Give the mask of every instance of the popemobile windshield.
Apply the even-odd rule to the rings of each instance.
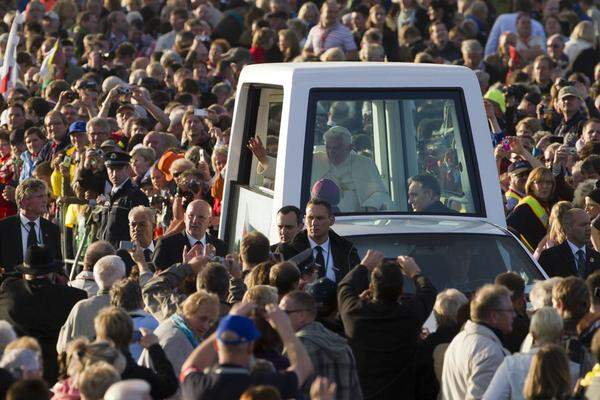
[[[337,220],[371,217],[384,218],[403,216],[443,215],[449,219],[478,219],[506,228],[501,194],[481,92],[476,76],[470,69],[458,66],[394,63],[287,63],[253,65],[243,68],[238,85],[231,136],[219,236],[234,249],[245,231],[260,230],[275,244],[278,240],[275,221],[277,210],[286,204],[303,207],[313,194],[328,200],[335,210]],[[441,189],[440,207],[415,213],[409,201],[408,178],[425,173],[436,178]],[[248,141],[254,137],[259,138],[266,152],[260,161],[248,148]]]

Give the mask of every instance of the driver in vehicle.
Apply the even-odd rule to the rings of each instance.
[[[441,191],[439,183],[437,179],[431,175],[425,174],[410,177],[408,181],[409,186],[408,191],[408,201],[414,212],[423,213],[448,214],[453,214],[457,212],[449,208],[443,204],[440,200]]]
[[[388,191],[373,161],[352,151],[352,138],[349,130],[340,126],[336,126],[327,130],[324,134],[325,152],[317,151],[313,158],[312,183],[323,179],[332,180],[340,188],[340,201],[338,206],[341,212],[374,211],[387,209],[390,199]]]

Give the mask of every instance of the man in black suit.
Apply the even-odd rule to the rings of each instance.
[[[214,246],[216,256],[224,257],[227,251],[227,247],[225,243],[207,232],[210,222],[212,211],[210,206],[205,200],[193,200],[187,207],[184,217],[185,227],[185,231],[183,232],[161,238],[158,242],[154,253],[153,262],[156,270],[162,271],[174,264],[182,262],[184,251],[189,252],[193,251],[202,256],[208,244]]]
[[[278,252],[282,253],[286,260],[292,258],[300,262],[304,259],[312,257],[318,269],[319,278],[326,277],[335,282],[339,282],[352,268],[360,263],[358,252],[351,242],[336,234],[331,228],[335,221],[330,204],[320,199],[311,199],[306,205],[305,224],[306,229],[299,232],[289,244],[285,243],[278,247]]]
[[[7,277],[0,286],[0,320],[8,321],[12,325],[19,336],[30,336],[35,338],[39,341],[42,351],[45,379],[51,386],[57,379],[58,371],[56,345],[61,327],[65,322],[73,306],[79,301],[87,298],[87,293],[82,290],[54,283],[54,274],[60,271],[61,263],[54,259],[53,252],[48,245],[42,246],[32,245],[26,255],[24,263],[16,267],[17,271],[23,274],[23,278],[14,276]]]
[[[125,264],[127,273],[125,274],[128,276],[133,266],[137,264],[140,271],[140,280],[143,274],[149,273],[150,277],[154,270],[152,260],[156,244],[153,238],[155,225],[155,212],[152,208],[143,206],[136,206],[130,211],[128,216],[131,241],[135,246],[135,249],[121,249],[117,250],[117,254],[122,258]]]
[[[303,228],[302,217],[300,209],[295,206],[289,205],[281,208],[277,213],[276,220],[280,242],[271,246],[270,245],[271,252],[275,252],[278,247],[284,243],[290,243],[297,233],[298,234]]]
[[[539,263],[550,277],[558,276],[563,277],[574,276],[578,276],[585,279],[589,275],[596,270],[600,268],[600,253],[596,252],[592,247],[588,245],[591,233],[590,223],[590,219],[587,213],[581,209],[575,208],[570,210],[565,214],[563,222],[566,235],[566,239],[562,244],[547,249],[542,252],[539,259]]]
[[[440,186],[436,178],[431,175],[426,174],[422,174],[411,177],[408,181],[409,185],[408,192],[408,201],[414,212],[423,213],[442,214],[454,214],[457,212],[443,205],[440,200],[441,191]]]
[[[53,259],[62,260],[60,240],[60,230],[58,226],[43,218],[42,215],[47,211],[48,197],[46,184],[40,180],[31,178],[22,182],[16,189],[15,196],[19,214],[0,220],[0,266],[7,272],[13,272],[15,267],[22,263],[28,247],[32,245],[46,245],[52,252]]]
[[[102,212],[101,225],[99,231],[99,239],[105,240],[112,244],[117,249],[120,241],[130,241],[128,218],[129,211],[137,205],[149,206],[148,198],[140,189],[133,185],[130,176],[129,162],[131,157],[127,154],[119,151],[107,152],[106,157],[105,165],[107,169],[109,180],[113,186],[110,194],[108,203]]]

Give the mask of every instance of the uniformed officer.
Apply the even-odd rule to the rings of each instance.
[[[133,185],[130,176],[130,168],[129,166],[130,156],[126,153],[119,151],[113,151],[105,154],[105,165],[107,169],[109,179],[112,185],[112,189],[106,207],[102,212],[101,224],[99,232],[99,238],[110,242],[113,246],[118,247],[120,241],[129,241],[130,239],[128,220],[129,211],[133,208],[140,205],[149,206],[148,198],[139,188]]]

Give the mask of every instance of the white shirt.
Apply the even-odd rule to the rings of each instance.
[[[582,250],[584,255],[584,261],[586,258],[586,247],[585,245],[580,248],[579,248],[574,244],[571,242],[567,240],[567,242],[573,254],[576,264],[577,268],[579,269],[579,267],[581,266],[577,265],[578,255],[577,257],[577,252],[580,250]]]
[[[313,251],[313,257],[316,259],[318,252],[314,247],[319,246],[323,249],[322,250],[323,257],[325,261],[325,277],[336,283],[336,278],[335,271],[336,269],[333,263],[333,258],[330,252],[330,241],[328,238],[327,241],[320,245],[315,242],[309,237],[308,238],[309,243]]]
[[[37,241],[38,246],[43,244],[40,220],[39,216],[35,221],[31,221],[21,213],[19,213],[20,220],[21,224],[21,234],[22,240],[23,258],[25,258],[27,251],[27,241],[30,229],[29,222],[35,222],[35,229]]]
[[[131,179],[127,178],[126,180],[119,185],[117,186],[112,187],[111,191],[111,195],[114,195]]]
[[[202,238],[199,240],[195,238],[188,234],[187,230],[185,233],[188,240],[188,241],[191,245],[190,249],[198,242],[200,242],[203,246],[204,250],[206,247],[206,234],[204,234]]]

